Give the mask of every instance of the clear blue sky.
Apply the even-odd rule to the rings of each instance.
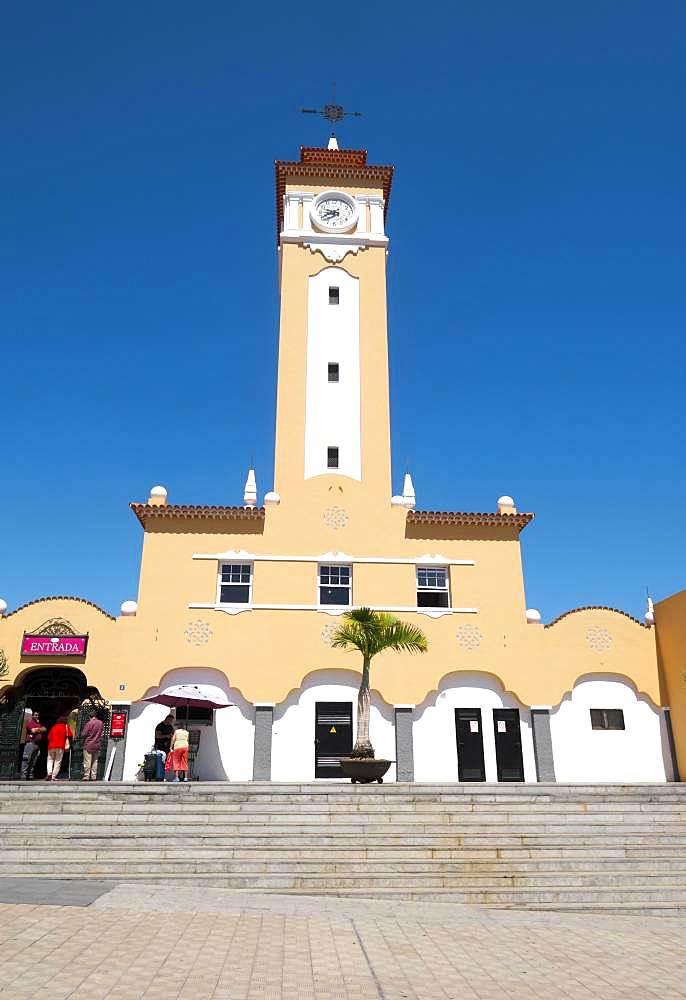
[[[422,508],[492,510],[503,492],[538,516],[522,537],[528,602],[548,619],[578,604],[609,604],[642,616],[646,584],[658,599],[686,585],[684,550],[685,206],[686,9],[683,3],[468,0],[458,5],[372,2],[361,5],[147,1],[143,4],[4,0],[0,14],[2,115],[0,277],[1,354],[0,593],[12,607],[48,593],[82,595],[112,611],[136,593],[142,531],[127,506],[161,481],[175,503],[240,503],[247,466],[255,461],[260,496],[271,487],[277,336],[273,160],[297,158],[298,146],[324,144],[327,124],[296,111],[328,100],[334,78],[341,102],[366,114],[340,129],[342,144],[368,148],[371,162],[397,165],[389,216],[389,284],[392,420],[396,491],[408,460]]]

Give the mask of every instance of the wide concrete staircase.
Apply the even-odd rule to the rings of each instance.
[[[243,891],[438,899],[493,906],[677,914],[686,913],[686,787],[679,785],[390,785],[230,783],[167,784],[0,783],[0,875],[88,878],[223,887]]]

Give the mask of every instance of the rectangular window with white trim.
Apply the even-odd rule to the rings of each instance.
[[[218,604],[251,604],[252,576],[252,563],[222,563],[220,566]]]
[[[349,607],[351,603],[351,566],[319,565],[319,581],[318,592],[320,605],[328,605]]]
[[[448,570],[444,567],[416,567],[417,585],[417,607],[423,607],[449,608],[450,604]]]

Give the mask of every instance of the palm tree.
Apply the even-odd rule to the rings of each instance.
[[[362,677],[358,694],[357,715],[357,739],[350,757],[367,759],[374,758],[374,750],[369,738],[369,724],[371,697],[369,682],[370,665],[373,657],[386,649],[410,652],[425,652],[428,647],[428,640],[420,629],[404,622],[389,613],[372,611],[367,606],[344,613],[343,622],[333,635],[331,642],[333,647],[359,651],[363,657]]]

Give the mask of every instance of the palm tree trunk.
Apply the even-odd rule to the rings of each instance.
[[[357,711],[357,737],[355,745],[351,753],[351,757],[358,758],[375,758],[374,750],[369,738],[369,725],[371,701],[371,694],[369,684],[370,660],[367,656],[363,658],[363,665],[362,678],[358,694]]]

